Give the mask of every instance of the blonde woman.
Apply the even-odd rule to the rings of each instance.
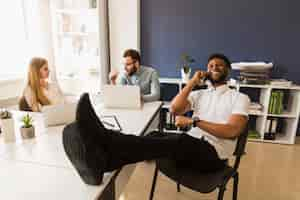
[[[48,78],[50,73],[47,60],[39,57],[35,57],[31,59],[29,66],[27,83],[22,96],[20,100],[19,105],[20,110],[39,112],[41,111],[42,106],[49,105],[64,103],[65,101],[64,97],[58,85],[54,83],[49,83]]]

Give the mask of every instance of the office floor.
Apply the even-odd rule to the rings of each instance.
[[[300,200],[300,137],[298,137],[295,145],[285,145],[262,143],[249,142],[247,145],[247,155],[243,157],[240,168],[240,174],[239,195],[238,199],[243,200]],[[123,196],[121,196],[120,200],[148,200],[154,169],[154,162],[144,162],[139,164],[125,189]],[[217,191],[210,194],[200,194],[183,187],[181,192],[177,194],[175,183],[163,175],[159,173],[155,196],[154,197],[155,200],[210,200],[217,199]],[[232,199],[232,182],[230,182],[225,193],[225,200],[229,200]]]

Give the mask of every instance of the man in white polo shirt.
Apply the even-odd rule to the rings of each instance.
[[[188,111],[193,110],[194,112],[192,118],[181,116],[176,117],[176,125],[182,127],[189,125],[193,125],[193,127],[187,134],[196,138],[205,140],[215,148],[220,159],[227,159],[233,154],[236,143],[236,137],[240,134],[247,123],[248,119],[248,109],[250,102],[248,96],[237,91],[229,88],[226,83],[226,79],[230,71],[231,67],[229,59],[221,54],[212,54],[208,60],[207,71],[198,71],[179,94],[173,99],[171,106],[171,110],[174,114],[181,115]],[[205,90],[192,91],[193,88],[200,83],[204,76],[211,82]]]
[[[233,153],[236,143],[236,139],[246,126],[248,118],[249,97],[235,90],[229,89],[226,84],[226,80],[231,68],[230,62],[227,57],[221,54],[214,54],[209,57],[207,67],[207,71],[197,71],[192,78],[178,95],[172,100],[171,107],[171,112],[177,115],[176,120],[176,125],[180,127],[192,126],[193,128],[185,134],[181,134],[169,135],[161,134],[149,136],[141,136],[127,135],[106,129],[96,115],[90,102],[88,94],[83,94],[79,101],[76,114],[76,121],[70,125],[66,126],[63,132],[63,141],[65,150],[67,155],[85,183],[95,185],[102,183],[103,173],[117,169],[124,165],[141,161],[162,158],[168,158],[175,159],[178,166],[192,168],[196,169],[203,172],[210,172],[224,167],[226,161]],[[204,79],[208,79],[211,83],[207,90],[191,91],[195,86],[200,84]],[[181,115],[191,110],[195,111],[192,118]]]

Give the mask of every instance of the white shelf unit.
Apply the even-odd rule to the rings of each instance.
[[[98,6],[98,1],[80,0],[50,0],[51,12],[51,17],[53,41],[54,53],[54,63],[56,70],[58,80],[64,92],[78,94],[75,92],[80,92],[84,91],[97,93],[100,89],[101,81],[101,77],[100,70],[101,72],[100,44],[99,40],[100,36],[100,31],[99,26],[100,22],[100,18]]]
[[[256,131],[258,131],[261,137],[256,139],[249,138],[249,141],[262,142],[274,143],[285,144],[294,144],[297,132],[300,110],[300,85],[293,85],[290,87],[284,87],[269,85],[261,85],[239,84],[234,85],[230,85],[238,90],[242,90],[246,88],[249,90],[257,90],[256,92],[259,94],[257,99],[253,100],[249,95],[251,101],[255,101],[263,105],[263,111],[250,110],[249,113],[250,118],[254,118]],[[284,100],[287,102],[287,106],[283,113],[278,115],[276,114],[269,114],[268,111],[269,103],[272,90],[283,90],[287,97],[288,98]],[[280,120],[282,120],[285,125],[284,126],[281,133],[276,133],[276,140],[268,140],[264,139],[264,134],[266,123],[268,118],[277,118]],[[180,91],[184,84],[181,79],[175,78],[159,78],[160,83],[171,84],[177,84]],[[165,102],[165,108],[169,108],[170,102]]]

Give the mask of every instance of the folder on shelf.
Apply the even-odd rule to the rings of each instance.
[[[268,112],[270,114],[282,114],[283,110],[283,100],[284,96],[283,91],[273,91],[271,94],[269,105]]]
[[[272,118],[271,123],[270,133],[274,133],[274,135],[277,131],[277,125],[278,119],[273,119]]]

